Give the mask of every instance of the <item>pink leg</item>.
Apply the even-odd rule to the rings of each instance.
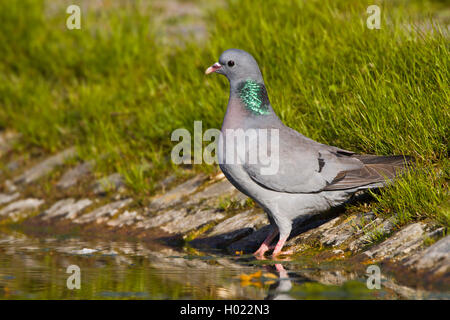
[[[282,264],[275,264],[275,266],[276,270],[280,273],[283,273],[281,272],[285,273],[286,271],[283,266]]]
[[[278,233],[278,231],[276,227],[267,237],[257,251],[254,252],[254,255],[258,257],[263,257],[266,251],[269,250],[269,246],[270,244],[277,235]]]
[[[275,267],[279,274],[279,278],[289,278],[287,271],[285,270],[282,264],[275,264]]]
[[[272,257],[275,257],[280,254],[283,247],[288,237],[289,236],[284,236],[286,237],[281,237],[276,245],[274,250],[272,254]]]

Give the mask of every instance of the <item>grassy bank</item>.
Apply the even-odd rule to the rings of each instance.
[[[413,219],[431,218],[446,226],[450,225],[448,189],[448,138],[450,133],[449,38],[442,35],[437,24],[430,23],[432,17],[445,26],[449,18],[442,14],[446,2],[434,1],[399,1],[379,2],[382,12],[381,30],[371,30],[366,27],[368,1],[294,1],[282,4],[278,1],[229,1],[227,5],[210,12],[204,21],[210,32],[209,40],[201,42],[189,41],[183,46],[162,45],[154,17],[155,11],[144,2],[83,12],[82,29],[70,31],[65,28],[65,8],[49,11],[46,1],[0,1],[0,127],[17,130],[23,136],[16,148],[21,153],[36,147],[51,153],[74,144],[80,147],[84,159],[98,159],[97,170],[104,173],[118,171],[124,174],[128,184],[137,194],[150,195],[156,180],[177,168],[166,160],[174,143],[170,141],[170,133],[178,127],[193,131],[193,120],[203,120],[203,129],[220,127],[228,96],[228,87],[224,78],[217,76],[204,77],[204,69],[216,61],[223,50],[234,47],[250,51],[259,62],[274,109],[286,124],[318,141],[363,153],[386,154],[408,154],[417,158],[419,169],[395,186],[383,191],[376,206],[380,212],[399,215],[404,223]],[[206,164],[198,170],[212,170]]]

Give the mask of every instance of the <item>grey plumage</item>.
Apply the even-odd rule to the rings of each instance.
[[[255,59],[245,51],[234,49],[223,52],[218,63],[207,69],[206,73],[216,72],[225,75],[230,83],[230,96],[222,127],[222,135],[220,139],[218,154],[221,169],[230,182],[239,190],[253,199],[265,209],[274,230],[264,242],[256,254],[263,255],[279,230],[280,236],[274,251],[274,255],[279,254],[284,243],[291,231],[293,220],[299,216],[318,213],[346,202],[357,190],[381,187],[401,173],[410,158],[402,156],[388,156],[358,155],[353,152],[316,142],[284,125],[274,112],[266,92],[262,75]],[[242,164],[224,162],[228,141],[223,137],[228,129],[277,129],[279,135],[277,173],[273,175],[262,175],[261,170],[265,165],[248,161],[250,155],[258,151],[258,143],[254,140],[231,146],[235,148],[245,148],[246,157]],[[272,152],[270,142],[268,152]]]

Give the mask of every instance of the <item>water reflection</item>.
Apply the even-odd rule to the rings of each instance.
[[[294,299],[289,293],[293,286],[292,282],[287,272],[284,268],[282,264],[275,264],[274,266],[278,274],[279,278],[277,282],[273,284],[269,287],[268,294],[266,297],[267,300],[290,300]]]
[[[337,299],[396,299],[398,295],[384,290],[372,291],[366,288],[364,279],[360,279],[355,275],[345,275],[339,270],[307,266],[298,262],[276,263],[255,260],[250,256],[231,257],[219,254],[206,255],[191,249],[177,250],[152,244],[137,242],[103,241],[87,241],[75,238],[30,238],[18,233],[0,234],[0,299]],[[69,265],[78,265],[81,271],[81,287],[78,291],[68,289],[66,283],[68,276],[66,270]]]

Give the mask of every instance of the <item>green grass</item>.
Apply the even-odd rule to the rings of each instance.
[[[228,85],[224,77],[203,75],[205,68],[215,62],[222,51],[234,47],[250,51],[260,63],[273,108],[286,124],[315,140],[363,153],[382,154],[408,154],[417,158],[419,169],[394,186],[383,191],[379,199],[378,210],[397,214],[406,222],[427,217],[449,227],[448,175],[449,99],[449,38],[442,35],[436,23],[432,34],[425,26],[436,16],[448,22],[448,16],[442,17],[445,1],[375,1],[382,9],[381,30],[370,30],[365,26],[366,9],[374,1],[294,1],[283,3],[276,1],[229,1],[225,7],[212,10],[206,19],[210,34],[209,40],[202,43],[189,41],[183,46],[160,45],[151,9],[140,9],[139,4],[83,13],[82,30],[66,30],[64,8],[57,14],[49,14],[43,1],[0,1],[0,127],[13,129],[23,134],[17,152],[35,147],[51,153],[76,143],[84,157],[98,160],[97,170],[104,173],[119,171],[136,194],[150,195],[156,180],[178,168],[166,160],[174,143],[170,141],[171,131],[182,127],[192,131],[194,120],[203,120],[203,128],[220,128],[228,97]],[[212,170],[204,164],[199,170]]]

